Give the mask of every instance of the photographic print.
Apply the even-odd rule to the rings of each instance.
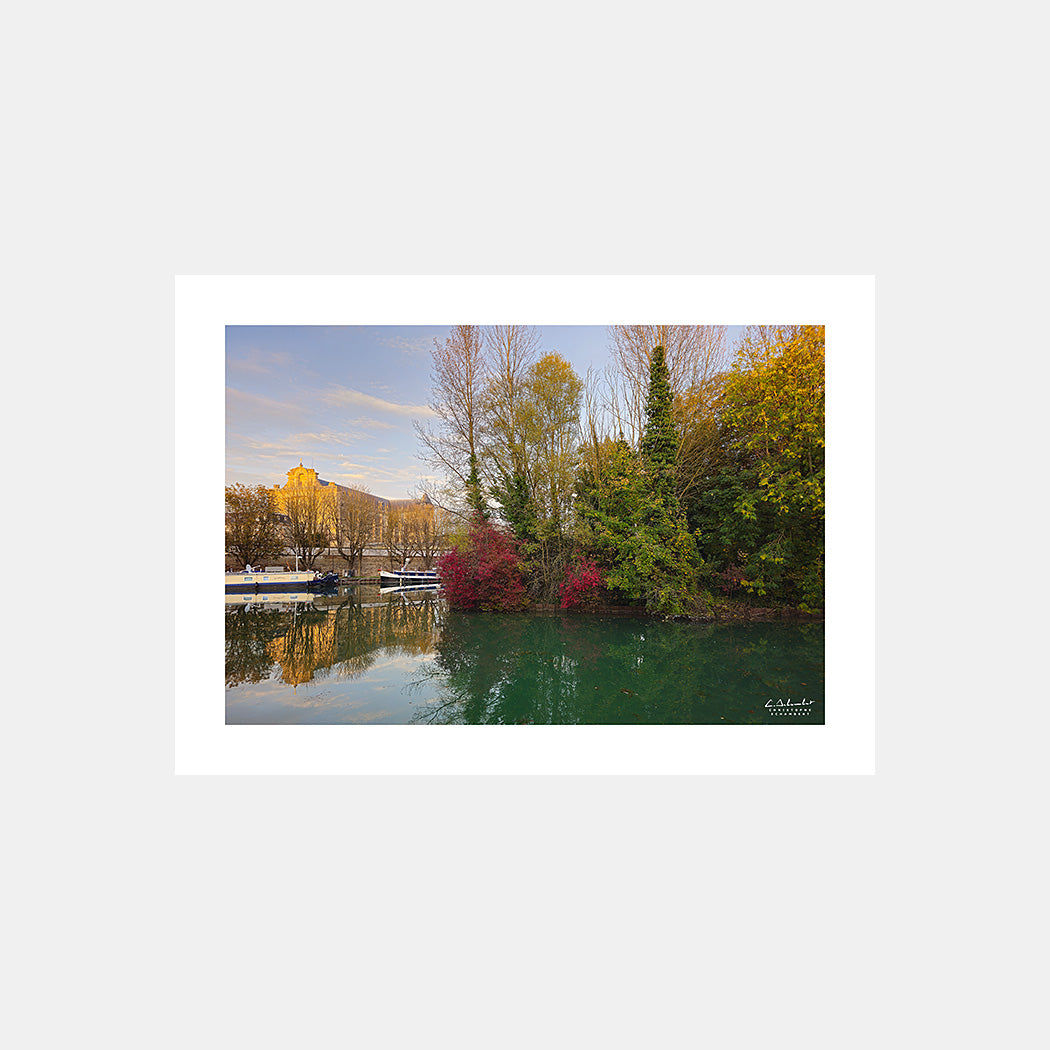
[[[811,727],[825,726],[825,324],[225,324],[225,725],[490,726],[628,726]]]

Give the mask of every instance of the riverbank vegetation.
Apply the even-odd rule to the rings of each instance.
[[[823,608],[824,542],[824,330],[822,326],[750,326],[731,349],[720,326],[620,326],[610,329],[610,365],[604,373],[580,377],[557,352],[541,353],[539,335],[527,326],[461,326],[434,352],[433,427],[416,426],[426,457],[452,481],[441,499],[471,522],[440,562],[450,603],[460,608],[515,609],[527,602],[585,608],[610,603],[640,607],[660,615],[718,617],[733,609],[794,610],[813,616]]]

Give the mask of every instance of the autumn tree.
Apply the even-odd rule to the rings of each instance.
[[[572,506],[572,489],[578,444],[578,426],[582,383],[568,362],[555,352],[545,355],[530,368],[527,374],[523,413],[526,447],[532,484],[532,499],[542,518],[550,522],[556,534],[561,535]]]
[[[727,378],[719,407],[726,462],[715,470],[689,508],[691,518],[703,532],[705,553],[712,565],[750,594],[815,609],[823,605],[824,503],[824,330],[822,326],[757,326],[745,330],[731,374]]]
[[[427,498],[391,506],[382,529],[382,541],[393,568],[398,568],[411,558],[418,556],[423,560],[426,569],[430,569],[440,554],[450,547],[451,517],[445,509],[435,505]]]
[[[381,517],[380,504],[376,497],[362,490],[350,488],[338,502],[338,517],[335,530],[334,545],[351,570],[356,562],[360,574],[365,547],[378,540]]]
[[[252,487],[241,484],[236,484],[225,487],[225,516],[226,554],[243,565],[258,564],[279,556],[284,544],[278,523],[272,490],[261,485]]]
[[[283,492],[283,511],[286,518],[287,544],[295,554],[300,568],[312,569],[321,553],[331,546],[337,523],[335,505],[324,489],[317,487],[304,487]]]
[[[536,363],[540,339],[537,330],[530,326],[503,325],[485,327],[485,341],[488,373],[483,402],[484,408],[482,474],[489,488],[505,508],[508,522],[521,518],[527,498],[529,472],[526,443],[526,421],[524,413],[529,369]]]
[[[437,430],[416,422],[415,428],[428,460],[454,480],[455,492],[451,494],[453,502],[465,502],[472,512],[482,513],[486,511],[479,466],[481,413],[486,374],[482,329],[475,325],[456,325],[442,347],[435,339],[432,354],[433,395],[429,404],[439,418]]]
[[[514,437],[513,470],[501,472],[500,480],[489,489],[520,544],[533,598],[545,601],[553,600],[571,552],[568,533],[573,513],[573,491],[579,435],[579,415],[582,384],[569,363],[557,353],[549,353],[534,362],[522,375],[516,394],[515,411],[513,415]]]
[[[674,397],[673,408],[676,428],[679,438],[676,466],[676,491],[681,501],[686,502],[724,462],[725,452],[719,420],[719,405],[725,377],[719,375]]]
[[[428,500],[421,500],[411,506],[409,513],[409,528],[412,538],[415,552],[422,560],[426,569],[431,569],[437,557],[449,547],[450,522],[448,512]]]
[[[385,549],[391,569],[399,569],[415,553],[414,540],[411,534],[409,508],[402,504],[392,504],[388,507],[381,529],[381,545]]]

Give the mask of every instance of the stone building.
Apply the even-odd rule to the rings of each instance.
[[[377,544],[381,542],[383,529],[391,510],[407,508],[418,504],[433,507],[432,500],[425,494],[419,499],[390,500],[321,479],[316,470],[304,467],[301,460],[300,464],[287,472],[287,483],[283,486],[273,485],[278,511],[284,513],[288,498],[304,491],[315,489],[333,512],[348,498],[351,492],[358,493],[376,504],[379,511],[372,541]]]
[[[366,543],[366,548],[376,548],[370,552],[378,557],[384,544],[384,532],[391,512],[417,506],[427,507],[432,517],[436,506],[425,493],[420,499],[391,500],[321,479],[314,469],[304,467],[301,461],[299,465],[288,471],[286,485],[273,485],[276,506],[279,513],[285,513],[289,501],[302,493],[316,492],[328,512],[325,516],[329,521],[338,520],[338,510],[353,495],[359,498],[364,498],[372,502],[377,511],[371,537]]]

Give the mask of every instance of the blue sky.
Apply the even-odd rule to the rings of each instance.
[[[284,484],[287,471],[301,462],[316,469],[323,479],[361,488],[391,500],[433,487],[436,479],[420,457],[413,421],[436,421],[427,406],[431,388],[431,351],[435,339],[444,344],[450,326],[227,326],[226,331],[226,484]],[[582,379],[589,368],[603,369],[609,359],[608,332],[604,326],[538,326],[542,352],[557,352],[570,362]],[[737,329],[729,329],[729,342],[735,342]]]

